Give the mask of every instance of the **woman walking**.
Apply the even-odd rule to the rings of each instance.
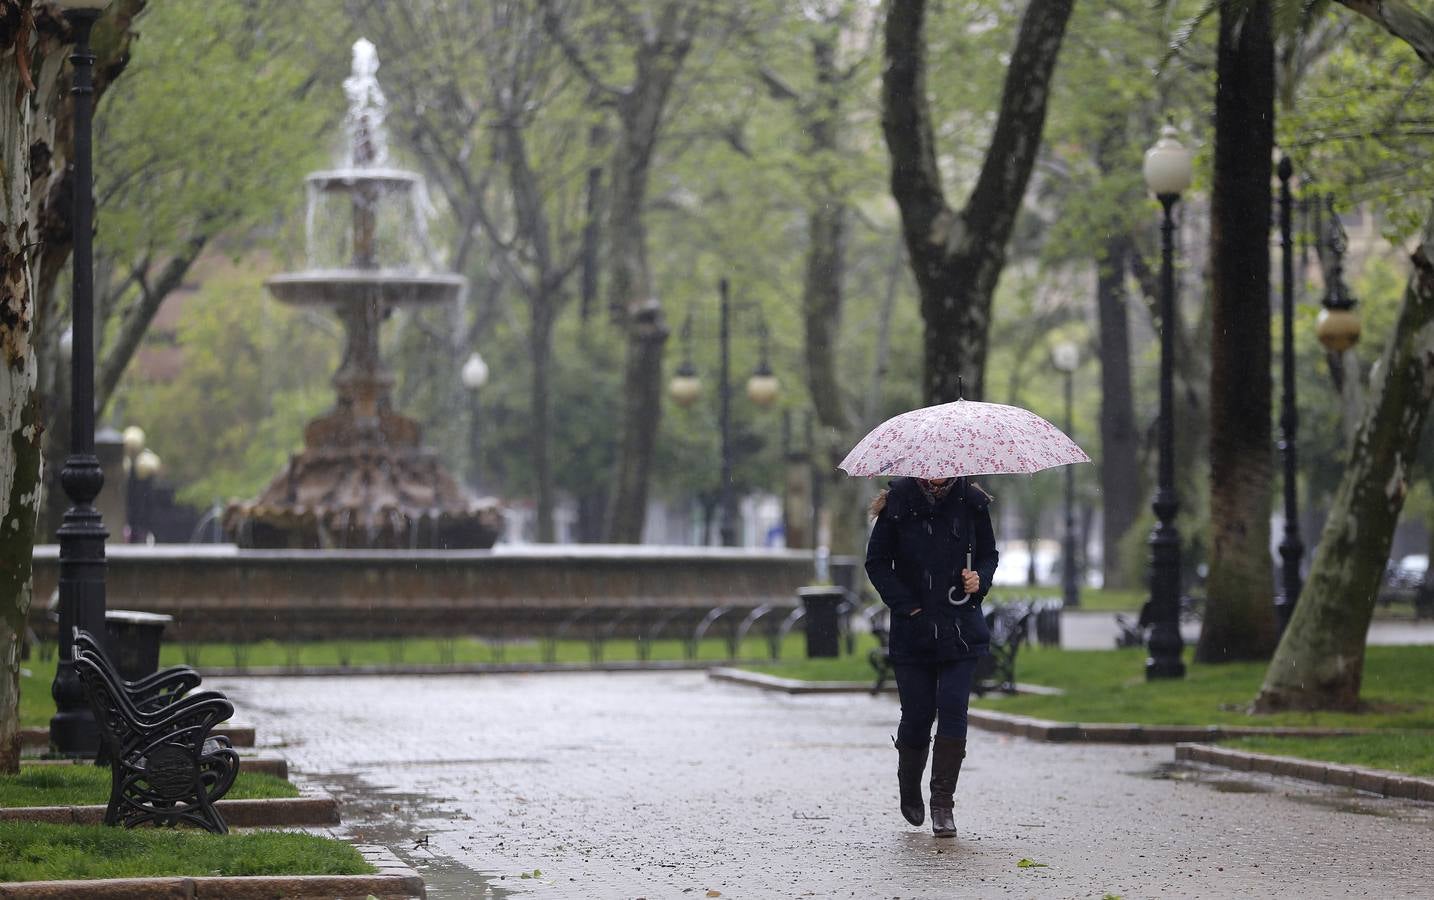
[[[901,813],[914,826],[924,822],[921,780],[931,750],[930,800],[932,829],[936,837],[955,837],[954,794],[966,748],[969,697],[978,658],[989,653],[990,635],[981,610],[981,601],[990,589],[998,558],[989,512],[990,496],[963,477],[923,479],[904,477],[895,479],[871,504],[875,521],[869,540],[865,567],[871,581],[890,610],[890,655],[902,707],[896,742]],[[933,722],[937,725],[934,746],[930,738]]]

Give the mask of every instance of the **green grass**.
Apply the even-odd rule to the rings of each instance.
[[[266,641],[248,644],[216,643],[165,643],[161,649],[161,666],[187,664],[199,667],[259,667],[425,665],[492,663],[539,663],[547,661],[544,643],[536,640],[489,641],[466,637],[448,640],[427,639],[303,642]],[[45,728],[55,711],[49,688],[55,673],[55,658],[44,661],[35,653],[22,664],[20,715],[22,727]],[[587,664],[593,661],[591,644],[585,640],[562,640],[554,644],[554,662]],[[638,643],[631,639],[613,639],[602,643],[601,662],[622,662],[639,660]],[[648,642],[648,659],[656,661],[686,660],[686,645],[682,640],[670,639]],[[720,636],[710,636],[699,642],[695,659],[705,661],[729,659],[727,642]],[[739,659],[766,659],[771,653],[765,637],[753,633],[739,644]],[[781,659],[794,659],[804,655],[804,639],[799,628],[786,636],[781,648]],[[720,635],[724,622],[714,625],[714,634]]]
[[[988,698],[979,705],[1008,712],[1064,721],[1164,724],[1205,724],[1434,729],[1434,704],[1430,703],[1428,685],[1434,678],[1434,647],[1368,647],[1361,694],[1366,709],[1360,713],[1295,712],[1255,717],[1245,711],[1263,683],[1265,663],[1187,664],[1187,677],[1176,681],[1146,682],[1143,671],[1145,651],[1139,648],[1103,651],[1066,651],[1038,648],[1023,649],[1017,668],[1020,680],[1064,688],[1063,697],[1027,696]]]
[[[1422,729],[1434,729],[1434,706],[1427,686],[1434,681],[1434,647],[1368,647],[1362,695],[1366,709],[1358,713],[1285,713],[1255,717],[1245,711],[1258,692],[1266,668],[1263,663],[1234,663],[1219,665],[1189,664],[1186,679],[1148,683],[1144,676],[1144,649],[1075,651],[1035,647],[1022,648],[1016,670],[1019,681],[1063,688],[1063,696],[996,696],[972,701],[980,707],[1059,721],[1203,725],[1207,724]],[[873,674],[864,652],[834,660],[780,662],[746,667],[784,677],[818,680],[870,681]]]
[[[0,807],[94,805],[107,803],[110,786],[110,772],[108,768],[87,764],[65,765],[30,765],[23,765],[18,775],[0,775]],[[291,783],[268,774],[245,772],[241,772],[224,799],[256,799],[297,797],[300,793]]]
[[[1360,736],[1307,739],[1299,738],[1249,738],[1225,742],[1225,746],[1243,750],[1387,770],[1418,776],[1434,776],[1434,733],[1394,732]]]
[[[307,834],[267,831],[214,835],[195,830],[149,829],[128,830],[102,826],[78,826],[0,821],[0,882],[157,876],[331,875],[371,874],[376,871],[357,850],[344,842]]]
[[[1143,589],[1122,590],[1097,588],[1081,588],[1079,610],[1102,612],[1138,612],[1145,600],[1148,592]],[[1058,586],[1036,586],[1030,587],[998,586],[991,592],[991,600],[998,602],[1009,599],[1032,598],[1060,598],[1063,590]]]

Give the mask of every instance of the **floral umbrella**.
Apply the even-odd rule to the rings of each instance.
[[[961,400],[905,412],[882,423],[857,444],[838,467],[852,476],[906,476],[929,478],[995,474],[1030,473],[1057,466],[1091,461],[1087,454],[1067,436],[1049,422],[1025,409],[999,404]]]

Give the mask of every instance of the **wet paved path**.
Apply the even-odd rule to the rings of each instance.
[[[423,872],[433,897],[705,898],[854,897],[858,898],[1019,897],[1429,897],[1434,874],[1434,806],[1362,797],[1266,777],[1172,768],[1170,747],[1054,746],[975,731],[958,795],[959,839],[941,842],[903,823],[895,809],[894,758],[887,736],[894,728],[896,703],[864,695],[790,697],[708,682],[700,673],[354,678],[224,679],[216,682],[260,729],[260,744],[280,747],[300,776],[341,794],[354,837],[388,845]],[[1048,866],[1018,869],[1022,857]]]

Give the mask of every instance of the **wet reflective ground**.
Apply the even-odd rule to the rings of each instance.
[[[346,827],[358,841],[385,845],[424,874],[434,898],[521,896],[606,898],[795,897],[1213,897],[1428,897],[1434,874],[1434,806],[1361,796],[1274,778],[1170,765],[1171,748],[1051,745],[975,731],[958,794],[959,839],[941,842],[905,824],[895,807],[895,755],[889,745],[898,709],[892,700],[858,695],[790,697],[708,682],[698,673],[344,678],[225,679],[219,684],[299,774],[344,798]],[[1022,858],[1046,865],[1020,868]]]

